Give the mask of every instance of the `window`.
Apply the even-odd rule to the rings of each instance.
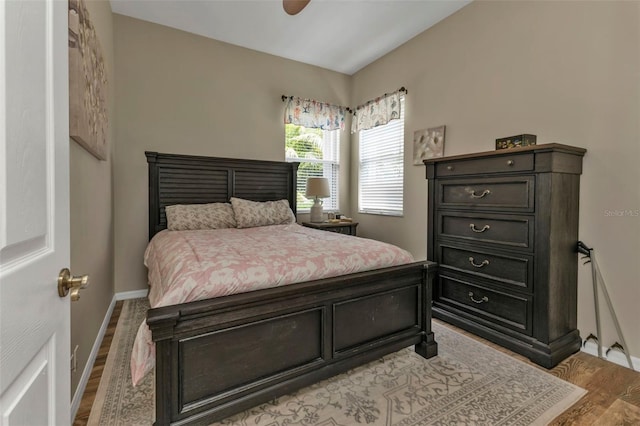
[[[323,211],[336,211],[340,208],[338,203],[339,195],[338,191],[339,167],[339,130],[324,130],[304,127],[292,124],[285,124],[285,160],[291,162],[300,162],[297,174],[297,211],[302,212],[309,212],[314,201],[305,197],[307,177],[328,177],[331,196],[323,200]]]
[[[385,125],[378,126],[371,129],[360,131],[359,136],[360,151],[359,170],[359,212],[375,214],[401,216],[403,212],[403,181],[404,159],[404,95],[400,99],[401,110],[400,118],[390,121]]]

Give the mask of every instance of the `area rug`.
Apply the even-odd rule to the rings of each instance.
[[[497,351],[435,322],[433,328],[439,347],[439,355],[426,361],[407,348],[345,373],[213,424],[217,425],[288,426],[296,425],[335,426],[364,425],[383,426],[466,425],[546,425],[581,398],[587,391],[554,376]],[[124,303],[88,424],[93,425],[152,425],[154,417],[154,377],[149,374],[138,387],[132,388],[129,362],[134,336],[148,308],[147,299],[132,299]]]

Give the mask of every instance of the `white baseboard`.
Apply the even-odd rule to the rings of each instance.
[[[609,348],[603,346],[602,351],[604,360],[612,362],[625,367],[629,368],[629,364],[626,357],[622,352],[615,350],[610,351],[608,355],[604,355]],[[588,341],[582,346],[581,351],[586,353],[597,357],[597,349],[598,345],[592,341]],[[631,356],[631,360],[635,371],[640,371],[640,358],[635,357]]]
[[[139,298],[147,297],[148,293],[148,290],[136,290],[134,291],[120,292],[115,294],[115,300],[119,300],[117,301],[123,300]]]
[[[75,419],[81,401],[89,379],[104,336],[111,318],[116,301],[116,296],[115,294],[106,313],[101,326],[95,340],[81,377],[80,381],[75,391],[71,406],[71,420]]]
[[[73,397],[71,407],[71,419],[75,419],[80,404],[94,365],[99,350],[110,321],[116,302],[122,300],[146,297],[148,293],[148,290],[138,290],[136,291],[132,291],[116,293],[113,298],[106,313],[101,326],[94,342],[91,352],[87,361],[80,380]]]

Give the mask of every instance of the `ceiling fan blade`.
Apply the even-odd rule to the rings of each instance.
[[[299,13],[311,0],[283,0],[283,7],[286,13],[290,15],[295,15]]]

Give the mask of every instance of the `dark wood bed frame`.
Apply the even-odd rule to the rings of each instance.
[[[156,425],[207,424],[347,370],[408,346],[415,345],[415,351],[426,359],[437,354],[437,346],[431,330],[431,287],[436,264],[423,261],[409,264],[177,305],[150,309],[146,318],[156,346]],[[185,203],[227,202],[231,196],[259,201],[287,199],[295,213],[297,163],[202,157],[146,152],[149,168],[149,238],[166,227],[165,205]]]

